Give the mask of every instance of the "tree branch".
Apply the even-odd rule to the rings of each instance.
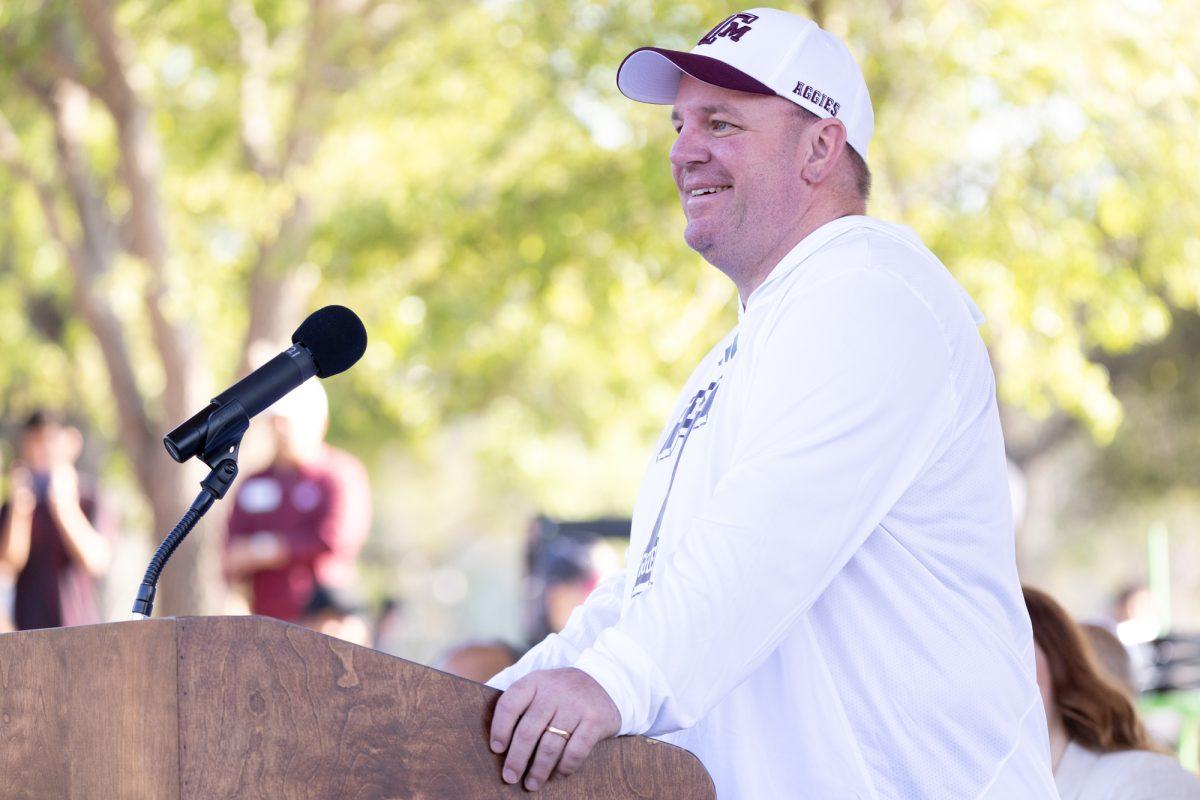
[[[825,0],[808,0],[807,4],[810,18],[820,26],[825,28],[826,8]]]
[[[305,198],[297,196],[294,204],[282,220],[274,238],[259,245],[259,250],[251,270],[249,292],[250,314],[238,374],[245,374],[256,365],[252,363],[258,343],[266,343],[275,346],[302,312],[319,278],[313,271],[293,266],[300,262],[311,231],[311,210]],[[289,268],[279,269],[280,262],[290,262]]]
[[[83,229],[83,245],[88,255],[85,261],[90,269],[89,280],[93,280],[108,270],[117,249],[117,228],[99,191],[83,145],[83,132],[91,96],[83,86],[68,79],[60,79],[55,86],[52,103],[55,114],[56,148],[59,154],[59,161],[68,190],[72,197]]]
[[[309,203],[298,188],[293,187],[294,203],[280,222],[274,237],[261,242],[250,274],[249,297],[249,318],[238,374],[243,374],[251,368],[256,343],[280,340],[303,309],[315,284],[311,271],[297,269],[308,243],[312,225]],[[310,11],[306,25],[300,75],[294,89],[282,155],[269,171],[255,167],[261,174],[289,184],[293,167],[307,163],[315,152],[320,135],[311,125],[314,115],[312,105],[317,101],[320,75],[326,60],[325,44],[329,25],[325,0],[310,0]],[[230,8],[230,16],[242,40],[241,52],[247,68],[243,83],[243,139],[269,130],[270,122],[266,115],[266,64],[268,57],[265,28],[247,3],[242,0]],[[257,92],[263,93],[257,109],[248,108],[247,97]]]
[[[280,171],[276,158],[275,130],[270,115],[269,80],[272,56],[266,27],[248,0],[235,0],[228,6],[228,16],[239,39],[239,51],[244,67],[241,88],[241,117],[240,136],[243,149],[250,167],[255,172],[266,177],[277,177]]]
[[[0,116],[0,156],[15,176],[33,186],[52,238],[64,249],[73,277],[73,304],[95,334],[108,369],[112,389],[117,402],[122,436],[132,450],[131,459],[141,481],[149,481],[149,461],[143,456],[157,445],[156,429],[146,413],[141,393],[137,385],[122,323],[95,287],[96,278],[106,271],[113,254],[107,235],[98,230],[98,199],[92,196],[87,177],[86,163],[80,140],[78,112],[71,107],[77,100],[72,93],[86,91],[74,84],[72,89],[61,89],[52,99],[53,104],[56,147],[70,194],[83,223],[84,246],[72,242],[60,217],[52,187],[37,177],[23,160],[16,135],[6,119]]]
[[[163,398],[163,411],[170,420],[182,420],[199,400],[199,374],[192,361],[199,342],[185,322],[168,320],[165,309],[169,292],[168,269],[168,244],[165,232],[165,214],[158,186],[161,172],[161,149],[150,123],[150,115],[134,87],[129,45],[116,30],[111,5],[105,0],[80,0],[82,15],[93,40],[104,75],[97,91],[112,115],[117,129],[122,177],[130,195],[129,250],[147,264],[149,277],[144,299],[156,348],[166,377]]]
[[[302,74],[294,92],[286,144],[280,174],[288,173],[293,165],[307,163],[315,151],[319,136],[308,126],[310,110],[317,81],[325,63],[325,49],[326,31],[329,26],[326,17],[326,0],[310,0],[310,11],[307,23]]]
[[[58,243],[71,262],[76,262],[83,258],[83,254],[67,237],[54,198],[54,193],[50,186],[35,175],[22,158],[19,140],[4,114],[0,111],[0,158],[12,173],[19,180],[29,184],[35,192],[52,238]]]
[[[249,299],[250,312],[239,375],[251,369],[254,345],[261,342],[278,343],[303,311],[318,278],[312,270],[296,266],[302,262],[312,229],[310,202],[298,187],[291,186],[296,201],[280,221],[274,237],[260,243],[250,274]],[[377,0],[343,2],[333,7],[330,0],[310,0],[309,14],[304,29],[300,72],[295,83],[280,157],[270,170],[264,169],[266,145],[248,147],[259,155],[250,159],[251,166],[263,175],[291,185],[294,168],[308,164],[315,153],[321,138],[325,117],[320,113],[329,91],[323,80],[329,64],[339,59],[328,51],[337,23],[344,21],[367,28],[379,4]],[[271,128],[266,113],[266,79],[270,54],[264,27],[246,0],[238,0],[230,9],[230,18],[239,34],[244,64],[242,139],[251,142]],[[386,40],[393,31],[385,30],[380,38]],[[250,96],[260,97],[251,107]],[[354,37],[338,37],[353,42]]]

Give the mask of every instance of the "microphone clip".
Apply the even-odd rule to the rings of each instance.
[[[208,417],[203,444],[198,455],[201,460],[216,471],[223,462],[233,460],[236,475],[236,460],[242,439],[250,424],[250,418],[239,401],[230,400],[217,406]]]

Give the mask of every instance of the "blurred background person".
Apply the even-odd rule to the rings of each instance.
[[[574,541],[567,539],[558,539],[549,544],[543,556],[544,605],[546,633],[556,633],[562,630],[574,609],[583,603],[599,581],[600,574],[594,559],[595,543],[591,541]]]
[[[13,573],[7,564],[0,563],[0,633],[7,633],[15,630],[12,618],[13,593]]]
[[[514,647],[500,640],[467,642],[453,647],[435,661],[434,667],[448,673],[482,683],[519,660],[521,653]]]
[[[1085,623],[1080,626],[1096,658],[1097,663],[1108,678],[1132,698],[1136,698],[1139,692],[1139,688],[1135,679],[1133,665],[1129,652],[1113,632],[1103,626],[1092,623]]]
[[[315,589],[304,609],[302,618],[304,626],[317,632],[369,648],[372,643],[370,626],[365,614],[365,608],[358,594],[347,588],[335,588],[319,585]]]
[[[386,596],[380,605],[372,626],[372,648],[394,655],[401,655],[402,644],[411,627],[404,601],[397,596]]]
[[[1062,800],[1200,800],[1200,779],[1184,770],[1172,757],[1156,752],[1129,696],[1104,675],[1079,627],[1053,598],[1039,590],[1024,586],[1024,596],[1033,627],[1038,682],[1046,712],[1055,782]]]
[[[324,439],[328,426],[328,402],[322,386],[310,380],[272,406],[267,413],[274,451],[269,467],[246,478],[235,492],[225,551],[225,572],[232,583],[248,585],[250,612],[296,622],[319,586],[340,590],[351,587],[356,579],[356,559],[368,533],[371,516],[370,491],[366,471],[358,459],[325,443]]]
[[[17,630],[24,630],[95,623],[102,620],[98,584],[109,566],[115,530],[102,512],[93,481],[78,474],[75,466],[83,447],[83,435],[56,412],[41,410],[34,412],[22,426],[18,448],[20,456],[8,472],[8,497],[0,511],[0,563],[14,578],[12,619]]]
[[[531,645],[563,629],[572,613],[601,581],[622,570],[622,552],[628,545],[630,521],[626,518],[603,518],[579,520],[562,520],[540,515],[531,520],[525,555],[523,630],[524,641]]]
[[[14,589],[13,584],[14,573],[10,566],[0,557],[0,633],[6,633],[15,630],[12,620],[13,593]],[[4,464],[2,454],[0,454],[0,475],[4,470]],[[0,531],[0,536],[4,535]]]
[[[1138,691],[1152,688],[1156,679],[1155,650],[1154,643],[1164,631],[1156,597],[1144,582],[1130,581],[1121,586],[1112,596],[1106,614],[1089,622],[1108,630],[1122,645],[1127,654],[1132,682]]]
[[[1131,584],[1124,587],[1115,595],[1112,605],[1112,617],[1115,627],[1114,631],[1119,640],[1127,646],[1137,645],[1153,641],[1162,633],[1162,624],[1156,599],[1149,587],[1143,584]]]

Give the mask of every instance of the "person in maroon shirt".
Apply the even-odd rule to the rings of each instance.
[[[371,515],[370,491],[365,468],[356,458],[323,442],[328,425],[328,404],[321,385],[311,380],[275,404],[267,411],[275,448],[273,462],[264,470],[247,477],[235,491],[225,550],[225,573],[233,583],[249,583],[251,612],[294,622],[300,621],[305,607],[317,586],[350,587],[356,578],[356,559],[368,532]]]
[[[9,497],[0,510],[0,565],[15,575],[13,621],[17,630],[25,630],[94,623],[102,620],[97,583],[107,569],[111,555],[114,530],[102,514],[94,485],[76,472],[75,464],[82,450],[82,434],[53,411],[37,411],[23,425],[20,446],[21,458],[9,472]]]

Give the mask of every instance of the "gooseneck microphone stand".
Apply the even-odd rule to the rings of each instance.
[[[170,557],[216,500],[223,498],[238,474],[237,458],[242,438],[249,425],[249,417],[239,401],[233,400],[217,407],[209,417],[203,445],[198,455],[212,470],[200,483],[201,491],[175,527],[162,542],[151,559],[137,593],[132,612],[135,617],[148,620],[152,613],[157,584],[162,571]]]

